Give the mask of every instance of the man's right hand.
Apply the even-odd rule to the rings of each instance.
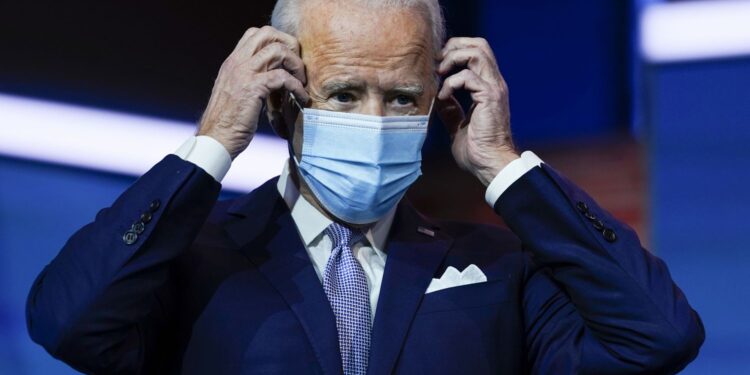
[[[212,137],[223,145],[233,159],[247,147],[256,133],[259,116],[264,102],[273,93],[284,89],[293,93],[305,103],[309,97],[304,88],[306,80],[304,65],[300,57],[299,43],[293,36],[279,31],[269,26],[248,29],[233,51],[223,63],[216,79],[208,105],[201,119],[198,134]]]

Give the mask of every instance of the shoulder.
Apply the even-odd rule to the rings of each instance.
[[[223,242],[239,235],[246,239],[250,232],[258,234],[264,230],[268,221],[286,209],[276,187],[277,178],[273,178],[250,192],[232,199],[217,201],[210,213],[196,239],[196,244],[212,243],[219,239]]]

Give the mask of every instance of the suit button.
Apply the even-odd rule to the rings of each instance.
[[[152,216],[151,212],[145,212],[141,214],[140,219],[143,223],[148,223],[151,221],[152,217]]]
[[[579,211],[579,212],[584,213],[588,212],[589,209],[586,203],[581,201],[577,202],[576,206]]]
[[[612,229],[608,228],[605,228],[602,232],[602,234],[606,241],[611,242],[612,242],[616,241],[617,237],[615,233]]]
[[[156,199],[151,202],[149,206],[149,211],[154,212],[158,210],[160,206],[160,200]]]
[[[130,231],[134,232],[138,235],[139,235],[144,232],[145,228],[145,227],[144,223],[140,222],[136,222],[131,226],[131,230]]]
[[[599,220],[595,220],[594,222],[593,220],[593,226],[596,230],[600,231],[604,228],[604,224]]]
[[[586,212],[582,214],[589,220],[592,221],[597,221],[597,217],[593,214],[589,212]]]
[[[137,240],[138,238],[138,234],[137,234],[131,230],[128,230],[123,236],[123,240],[126,245],[130,245],[134,244]]]

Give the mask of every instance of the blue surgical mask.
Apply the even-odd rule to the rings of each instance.
[[[318,200],[331,214],[348,223],[363,224],[374,222],[382,217],[399,202],[409,187],[421,174],[421,150],[427,134],[429,115],[411,116],[392,116],[384,117],[306,108],[302,111],[304,128],[301,155],[299,162],[294,158],[302,177]]]

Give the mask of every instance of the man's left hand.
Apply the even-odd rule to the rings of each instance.
[[[486,187],[506,165],[519,157],[512,142],[510,127],[510,115],[508,101],[508,88],[498,68],[493,52],[484,38],[450,38],[443,49],[440,63],[437,70],[441,77],[456,68],[464,68],[457,73],[445,79],[437,98],[437,109],[442,120],[448,128],[453,140],[452,153],[458,165],[476,176]],[[474,103],[466,114],[453,94],[460,89],[468,90]]]

